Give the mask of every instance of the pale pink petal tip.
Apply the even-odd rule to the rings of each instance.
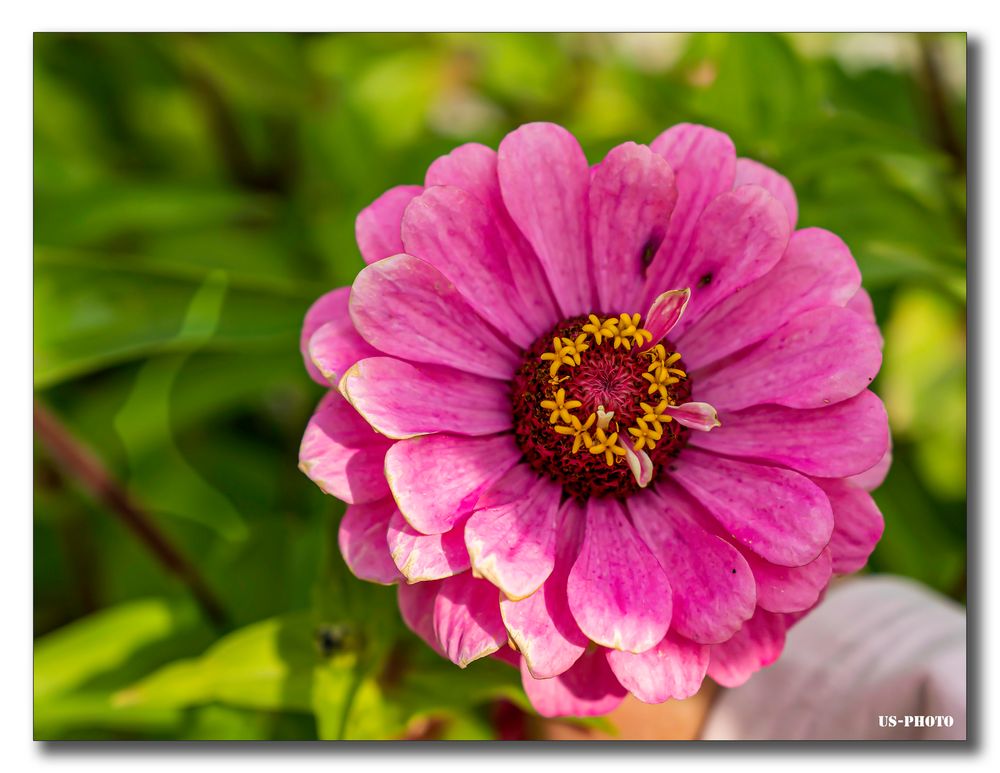
[[[644,450],[634,451],[630,446],[625,445],[626,460],[635,479],[640,488],[645,488],[652,480],[653,464],[650,458]]]
[[[654,346],[667,336],[684,314],[692,293],[689,288],[676,290],[672,290],[662,293],[654,300],[645,317],[645,328],[653,335],[646,347]]]
[[[683,426],[704,432],[708,432],[714,428],[722,426],[715,408],[707,402],[690,402],[677,406],[670,406],[666,407],[666,413],[672,417]]]

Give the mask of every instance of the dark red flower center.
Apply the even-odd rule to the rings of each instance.
[[[690,430],[664,414],[665,407],[681,405],[690,399],[691,385],[682,362],[667,339],[658,346],[650,346],[649,335],[639,325],[639,316],[599,317],[593,315],[569,318],[556,326],[529,346],[513,380],[512,400],[515,436],[529,466],[560,484],[568,496],[582,500],[596,496],[627,497],[641,488],[635,467],[641,454],[652,463],[653,481],[686,444]]]

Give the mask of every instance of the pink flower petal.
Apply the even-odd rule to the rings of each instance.
[[[654,490],[629,497],[627,505],[636,529],[660,563],[673,590],[673,611],[671,630],[697,642],[712,643],[724,641],[734,634],[753,613],[755,606],[755,587],[750,568],[738,550],[723,539],[708,532],[701,522],[708,517],[689,496],[669,480],[662,480]]]
[[[645,317],[643,326],[649,331],[652,337],[647,346],[654,346],[669,334],[682,316],[690,299],[691,290],[686,288],[681,290],[670,290],[660,294],[653,302]]]
[[[557,520],[562,489],[545,477],[538,476],[533,487],[523,492],[522,498],[494,507],[477,510],[468,521],[465,531],[465,543],[476,574],[492,582],[509,598],[522,599],[534,593],[550,574],[554,566]]]
[[[328,385],[329,381],[312,361],[308,348],[309,340],[320,327],[340,315],[342,309],[346,309],[350,291],[350,287],[338,288],[323,295],[312,304],[306,313],[300,335],[300,349],[306,369],[314,380],[323,385]]]
[[[839,402],[860,393],[877,375],[882,360],[876,328],[849,310],[835,307],[824,307],[803,313],[780,328],[766,340],[727,361],[720,367],[692,373],[692,381],[696,396],[720,409],[733,411],[750,406],[771,403],[797,408],[815,408]]]
[[[440,588],[435,601],[433,619],[436,636],[448,658],[463,668],[473,661],[486,656],[506,645],[507,636],[499,610],[498,592],[494,586],[487,581],[475,578],[468,572],[440,581]]]
[[[353,326],[348,311],[350,288],[344,287],[332,291],[320,297],[310,308],[306,314],[300,339],[300,348],[306,367],[313,379],[324,386],[335,385],[344,372],[359,359],[375,355],[377,351],[361,338]]]
[[[889,434],[887,416],[881,400],[867,389],[856,396],[824,408],[800,410],[773,405],[764,405],[725,414],[722,429],[708,434],[691,435],[690,445],[720,454],[777,463],[812,476],[842,477],[868,470],[881,459],[888,445]]]
[[[854,312],[877,327],[877,322],[873,303],[871,298],[867,291],[863,288],[859,288],[847,303],[846,307]],[[880,348],[884,348],[884,339],[881,334],[881,330],[878,330]]]
[[[790,470],[727,459],[688,448],[670,466],[670,475],[692,494],[736,540],[770,562],[786,566],[801,566],[814,560],[829,541],[834,526],[830,503],[821,489],[807,478]]]
[[[520,668],[521,656],[513,649],[508,644],[490,655],[490,657],[515,668]]]
[[[833,571],[839,574],[851,573],[863,568],[884,530],[884,522],[881,512],[869,493],[845,481],[833,479],[815,479],[816,483],[824,490],[833,508],[834,528],[829,545],[833,562]]]
[[[769,167],[754,160],[746,158],[738,158],[736,162],[736,171],[734,187],[739,187],[745,185],[754,185],[762,187],[783,205],[789,220],[790,227],[793,231],[797,223],[798,211],[797,201],[793,187],[787,178]]]
[[[448,435],[432,435],[403,440],[395,444],[385,458],[385,476],[402,513],[411,526],[424,534],[439,534],[451,530],[462,516],[471,513],[482,492],[514,466],[522,455],[510,434],[474,438]]]
[[[413,364],[389,357],[374,357],[360,361],[347,372],[340,383],[340,391],[376,431],[395,439],[403,439],[436,432],[446,432],[474,436],[493,434],[511,429],[510,405],[503,382],[472,375],[442,367]]]
[[[635,652],[642,652],[656,645],[665,635],[671,620],[671,587],[658,562],[627,519],[619,503],[611,499],[590,499],[587,504],[585,534],[579,555],[568,578],[568,597],[571,610],[582,631],[592,640],[607,647]]]
[[[599,650],[584,654],[569,670],[555,677],[544,679],[534,679],[523,660],[521,665],[522,684],[532,705],[539,714],[545,717],[573,716],[578,717],[603,715],[617,707],[626,695],[626,691],[619,683],[607,662],[604,652]]]
[[[690,402],[675,406],[668,406],[665,412],[683,426],[697,430],[702,433],[708,433],[713,429],[721,426],[717,412],[712,405],[702,402]]]
[[[451,531],[443,534],[425,535],[412,528],[397,509],[390,519],[388,526],[387,541],[391,556],[398,569],[410,583],[415,583],[446,578],[464,571],[470,568],[469,556],[465,547],[464,524],[461,520]]]
[[[780,615],[786,626],[786,630],[790,630],[801,620],[805,617],[823,601],[830,586],[822,590],[816,603],[811,607],[800,611],[789,613],[784,613]]]
[[[860,286],[860,272],[848,248],[839,237],[823,229],[809,228],[794,233],[784,254],[773,269],[742,290],[730,296],[695,320],[676,342],[691,370],[697,370],[764,339],[780,327],[805,311],[825,306],[844,306]]]
[[[665,158],[673,170],[678,194],[664,240],[648,268],[645,298],[648,303],[665,290],[670,289],[669,279],[687,259],[689,244],[697,222],[708,203],[724,192],[732,189],[735,176],[736,153],[732,142],[727,135],[707,127],[689,124],[678,124],[666,130],[651,143],[651,149]]]
[[[508,470],[489,485],[484,488],[473,509],[477,510],[496,507],[520,500],[528,489],[532,488],[540,477],[529,465],[520,462]]]
[[[360,504],[385,497],[389,491],[383,472],[384,457],[393,442],[374,431],[338,392],[330,391],[324,396],[308,424],[301,443],[299,454],[299,468],[324,491],[346,502]]]
[[[324,325],[313,334],[308,343],[308,355],[314,368],[324,379],[324,384],[335,386],[350,367],[360,360],[381,354],[358,334],[346,312],[344,317]]]
[[[664,158],[652,152],[648,147],[629,142],[612,149],[592,175],[589,192],[589,227],[594,276],[599,308],[610,313],[634,312],[641,299],[646,269],[664,239],[667,225],[677,197],[673,172]]]
[[[410,584],[400,583],[397,588],[397,600],[402,618],[407,626],[443,657],[447,657],[438,640],[435,632],[433,619],[435,602],[441,583],[432,581]]]
[[[494,225],[490,209],[470,193],[456,187],[430,187],[411,202],[406,211],[402,224],[403,242],[407,253],[416,256],[432,265],[454,284],[455,288],[476,312],[521,347],[528,347],[537,336],[522,318],[522,302],[517,292],[499,233]]]
[[[575,137],[562,127],[548,123],[531,123],[520,127],[506,136],[500,144],[498,154],[498,175],[503,198],[511,217],[532,246],[545,271],[560,307],[566,316],[592,311],[592,294],[588,254],[587,211],[590,173],[586,158]]]
[[[849,308],[860,316],[873,324],[877,323],[874,307],[871,297],[865,289],[859,286],[857,290],[846,303],[847,308]]]
[[[643,702],[657,704],[671,699],[682,700],[693,696],[700,690],[709,662],[709,646],[692,642],[671,632],[653,648],[639,654],[611,650],[607,652],[608,663],[621,685]]]
[[[693,232],[687,258],[668,279],[668,287],[691,287],[692,296],[685,315],[674,328],[674,335],[680,337],[691,324],[711,308],[766,274],[778,263],[788,245],[790,233],[787,217],[780,203],[764,190],[756,186],[744,186],[733,191],[721,194],[706,207]]]
[[[390,189],[384,193],[358,215],[355,224],[356,239],[363,258],[369,264],[404,251],[401,236],[401,223],[404,211],[411,200],[422,192],[422,186],[402,185]]]
[[[847,482],[854,486],[870,492],[881,486],[887,476],[893,461],[891,442],[891,433],[889,447],[881,459],[875,465],[861,473],[846,478]]]
[[[814,561],[799,567],[785,567],[772,564],[758,557],[751,550],[744,550],[744,555],[752,570],[757,590],[757,604],[760,608],[777,613],[792,613],[812,608],[828,585],[832,574],[832,562],[830,548],[825,548]]]
[[[712,646],[708,674],[716,682],[725,687],[736,687],[746,682],[752,674],[774,663],[782,652],[785,640],[786,624],[782,616],[758,609],[754,617],[746,623],[740,631],[726,642]]]
[[[359,273],[352,288],[350,306],[351,317],[359,333],[370,343],[385,353],[413,361],[444,365],[471,373],[503,379],[511,377],[520,361],[510,343],[499,336],[473,309],[453,285],[433,265],[412,256],[401,254],[378,261]]]
[[[552,327],[561,317],[546,276],[531,246],[512,220],[503,201],[497,171],[497,153],[492,149],[476,143],[469,143],[436,160],[427,171],[426,185],[446,185],[458,187],[473,195],[489,208],[492,220],[499,233],[515,285],[522,302],[521,308],[530,329],[538,335]]]
[[[396,509],[390,496],[376,501],[348,506],[339,526],[338,541],[341,552],[351,572],[361,579],[380,584],[393,584],[402,578],[391,557],[386,541],[389,520]]]
[[[573,500],[568,500],[562,509],[554,569],[540,589],[527,598],[517,601],[503,597],[500,602],[501,612],[510,637],[524,657],[525,663],[531,674],[538,679],[553,677],[566,671],[580,658],[588,644],[588,639],[580,630],[570,611],[567,596],[567,578],[577,556],[582,535],[584,514],[581,506]]]

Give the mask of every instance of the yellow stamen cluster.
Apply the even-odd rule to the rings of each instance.
[[[580,333],[575,340],[557,337],[553,339],[553,352],[547,352],[541,355],[542,361],[551,361],[550,370],[550,376],[554,378],[562,365],[572,366],[581,364],[580,354],[590,347],[586,342],[586,333]]]
[[[624,313],[619,316],[617,329],[613,342],[615,348],[623,346],[630,351],[633,341],[640,347],[652,340],[652,333],[640,327],[641,315],[637,313],[630,315]]]
[[[555,424],[560,420],[567,424],[569,424],[573,418],[569,411],[582,406],[581,402],[577,400],[572,400],[566,401],[565,396],[565,389],[561,388],[556,393],[553,400],[543,400],[540,404],[542,408],[551,411],[550,419],[550,423]]]
[[[589,323],[583,326],[583,331],[594,336],[595,341],[597,345],[601,344],[604,338],[613,339],[617,334],[618,318],[609,318],[602,321],[596,315],[592,314],[589,317]]]
[[[597,415],[592,412],[583,425],[576,416],[570,416],[569,426],[561,425],[554,427],[555,431],[560,434],[573,436],[573,442],[572,453],[576,453],[580,450],[581,445],[585,445],[587,449],[593,449],[593,441],[589,432],[594,423]],[[603,432],[599,428],[597,432]]]
[[[648,448],[652,451],[655,447],[655,443],[662,438],[662,426],[658,427],[647,423],[643,417],[636,418],[637,427],[629,427],[628,432],[635,437],[634,446],[634,451],[638,451]]]
[[[669,400],[664,399],[656,406],[652,406],[644,402],[640,402],[640,407],[644,412],[642,419],[653,426],[657,430],[662,430],[662,425],[672,421],[674,419],[665,411],[671,404]]]
[[[558,434],[573,438],[572,454],[586,448],[592,455],[603,455],[609,467],[627,456],[622,440],[631,435],[634,451],[652,450],[663,435],[664,426],[673,420],[665,411],[671,404],[666,388],[686,377],[686,372],[673,366],[680,358],[680,353],[668,353],[661,343],[642,353],[651,359],[644,377],[650,384],[648,394],[658,393],[659,401],[656,405],[639,403],[644,415],[637,418],[635,427],[629,427],[624,438],[620,438],[621,429],[611,413],[605,413],[602,406],[583,421],[571,412],[582,406],[581,400],[567,399],[566,390],[558,385],[570,377],[558,375],[562,367],[572,368],[581,364],[581,353],[591,348],[590,339],[598,346],[607,341],[615,347],[630,350],[633,344],[640,348],[652,342],[652,334],[641,326],[641,314],[624,314],[604,319],[592,314],[577,338],[553,337],[552,350],[542,354],[540,359],[550,363],[551,399],[542,400],[539,406],[550,412],[549,420]]]
[[[662,344],[658,344],[644,354],[650,357],[651,362],[643,376],[650,384],[647,393],[651,395],[658,392],[661,401],[667,400],[667,387],[678,382],[687,375],[682,369],[670,367],[679,360],[681,355],[677,352],[668,355],[665,348]]]
[[[608,466],[612,466],[617,458],[621,458],[626,456],[626,450],[618,442],[618,433],[614,432],[607,435],[603,429],[599,428],[594,432],[596,436],[592,445],[589,446],[590,453],[595,455],[603,453]]]

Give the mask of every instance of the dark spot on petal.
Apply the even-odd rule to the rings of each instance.
[[[697,283],[698,287],[704,287],[710,284],[713,280],[713,276],[712,272],[708,272],[699,279]]]
[[[660,247],[663,241],[665,234],[661,228],[656,228],[650,235],[643,248],[641,256],[642,275],[645,279],[647,271]]]

